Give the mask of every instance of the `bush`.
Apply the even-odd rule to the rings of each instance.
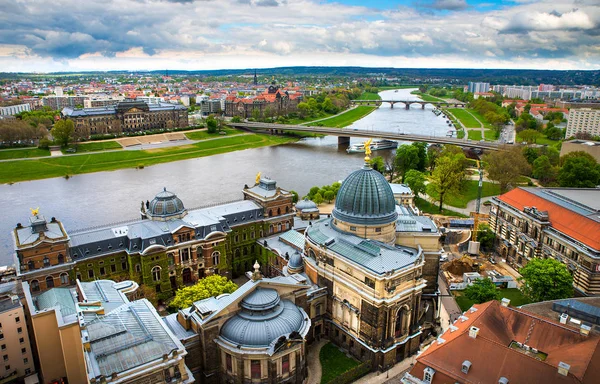
[[[49,148],[53,143],[53,142],[47,139],[41,139],[38,144],[38,148],[43,149],[49,149]]]

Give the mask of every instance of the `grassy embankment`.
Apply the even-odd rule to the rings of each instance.
[[[369,92],[363,92],[359,97],[358,99],[361,100],[381,100],[381,97],[378,95],[380,94]]]
[[[9,183],[30,180],[74,175],[78,174],[121,169],[126,168],[140,168],[156,164],[213,155],[240,150],[288,143],[296,139],[288,137],[250,134],[205,141],[187,145],[147,150],[121,151],[72,156],[51,157],[43,159],[10,161],[3,163],[0,169],[0,183]]]
[[[497,139],[497,134],[492,125],[482,116],[476,111],[471,109],[453,108],[447,109],[458,119],[459,119],[466,128],[481,128],[481,124],[483,124],[484,130],[484,137],[480,130],[468,130],[468,136],[469,139],[477,141],[482,140],[485,136],[485,140],[492,141]]]
[[[500,292],[499,299],[506,298],[511,300],[510,305],[515,307],[531,303],[527,298],[523,296],[519,289],[515,288],[507,288],[505,289],[500,289],[499,292]],[[453,291],[456,301],[462,311],[468,310],[475,302],[464,296],[463,292],[459,291]]]
[[[546,135],[542,134],[540,134],[540,136],[536,139],[535,144],[542,145],[546,145],[554,147],[560,150],[560,146],[562,142],[561,140],[553,140],[549,139]],[[520,143],[526,141],[521,138],[519,134],[517,134],[516,139],[516,143]]]
[[[421,198],[415,198],[415,204],[422,212],[430,214],[440,214],[446,216],[465,217],[469,217],[462,214],[454,211],[443,208],[441,214],[439,211],[439,207],[437,204],[433,204],[428,201]]]
[[[222,135],[218,133],[210,133],[206,130],[201,130],[189,132],[186,132],[185,135],[188,139],[193,140],[203,140],[216,138],[221,137],[221,138],[229,136],[238,135],[246,132],[239,130],[231,128],[225,128],[221,130],[226,133],[226,135]]]
[[[306,125],[313,126],[318,126],[338,128],[342,128],[350,125],[354,122],[364,117],[374,111],[378,107],[363,106],[359,106],[344,113],[327,119],[312,123]]]
[[[40,149],[36,147],[26,147],[28,148],[4,149],[0,149],[0,160],[27,158],[39,157],[50,156],[50,151],[46,149]]]
[[[76,144],[69,144],[68,149],[74,149],[77,151],[74,153],[91,152],[95,152],[107,150],[118,150],[123,149],[121,145],[116,141],[114,140],[110,140],[108,141],[88,142],[75,145]],[[67,150],[67,148],[61,150],[65,154],[71,154]]]
[[[476,199],[478,191],[478,180],[468,180],[463,183],[461,190],[453,194],[448,194],[444,196],[444,205],[461,208],[466,208],[468,202]],[[482,197],[500,195],[500,188],[498,184],[487,182],[483,182],[482,193]],[[439,195],[430,189],[428,189],[428,195],[435,199],[439,197]]]
[[[426,93],[421,93],[420,91],[416,90],[417,91],[412,91],[411,94],[415,95],[422,99],[423,101],[432,102],[444,102],[447,101],[443,99],[438,97],[432,96]]]

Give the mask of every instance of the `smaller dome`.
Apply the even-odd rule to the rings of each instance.
[[[267,288],[261,288],[259,287],[253,292],[245,298],[243,300],[241,306],[245,309],[253,311],[259,311],[268,310],[274,308],[279,303],[280,299],[278,294],[276,290]]]
[[[296,209],[302,211],[309,209],[317,209],[317,204],[305,197],[303,200],[296,203]]]
[[[149,203],[148,213],[150,217],[167,218],[165,217],[176,216],[184,213],[185,209],[182,201],[174,193],[167,191],[165,187],[162,192],[158,193],[153,200]]]
[[[288,263],[288,271],[292,273],[302,272],[303,268],[304,268],[302,255],[298,252],[294,252],[290,257]]]

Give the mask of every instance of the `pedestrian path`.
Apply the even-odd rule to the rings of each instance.
[[[322,375],[322,369],[319,356],[322,347],[330,341],[326,339],[321,339],[308,347],[307,356],[307,367],[308,371],[306,383],[309,384],[320,384]]]

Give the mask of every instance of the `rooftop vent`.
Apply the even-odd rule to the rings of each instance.
[[[469,329],[469,337],[476,339],[475,338],[477,337],[479,330],[480,329],[474,326],[471,326]]]
[[[568,376],[570,365],[561,361],[558,365],[558,373],[564,376]]]
[[[563,313],[562,315],[561,313],[560,319],[560,323],[562,324],[566,324],[569,316],[567,313]]]
[[[498,384],[508,384],[509,382],[509,380],[505,377],[500,377],[498,381]]]
[[[470,361],[466,360],[462,363],[462,366],[461,371],[465,374],[467,374],[472,364]]]
[[[445,341],[446,340],[440,337],[437,338],[438,345],[440,345],[444,343]]]
[[[510,301],[512,300],[506,298],[502,298],[501,303],[502,306],[507,307],[510,305]]]
[[[588,336],[590,332],[591,328],[591,327],[585,324],[582,324],[580,328],[580,333],[581,335]]]

